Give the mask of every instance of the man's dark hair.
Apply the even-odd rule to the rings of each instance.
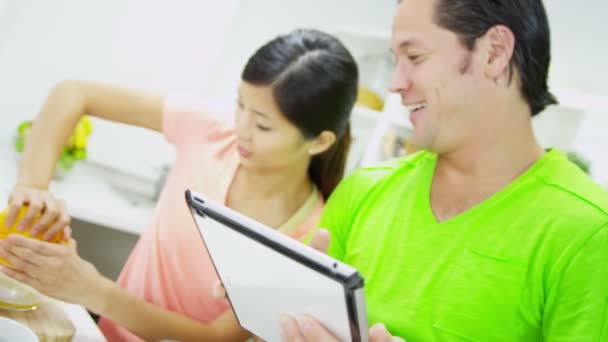
[[[529,105],[533,117],[550,105],[558,102],[548,89],[547,81],[550,63],[550,31],[546,12],[541,0],[437,0],[434,20],[440,26],[457,34],[464,46],[470,50],[474,49],[476,40],[483,35],[491,28],[497,25],[503,25],[507,27],[513,32],[515,39],[514,51],[509,70],[509,76],[512,80],[513,69],[518,71],[521,81],[521,91]]]

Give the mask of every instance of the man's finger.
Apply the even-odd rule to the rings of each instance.
[[[378,323],[370,328],[369,342],[405,342],[404,340],[398,337],[392,337],[390,333],[387,329],[384,324]]]
[[[319,229],[314,235],[311,240],[310,242],[310,246],[323,253],[327,253],[331,237],[330,232],[325,229]]]
[[[333,336],[330,332],[317,321],[309,316],[303,316],[299,318],[298,317],[297,322],[301,332],[307,342],[338,342],[337,338]]]
[[[302,334],[298,325],[297,321],[290,317],[285,315],[282,315],[280,325],[281,329],[281,340],[284,342],[306,342],[306,340]]]

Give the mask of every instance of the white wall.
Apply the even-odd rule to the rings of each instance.
[[[588,108],[578,114],[570,113],[574,116],[562,115],[548,112],[538,119],[546,121],[543,132],[545,137],[560,138],[559,133],[567,139],[572,138],[570,149],[578,151],[591,161],[592,174],[599,183],[608,186],[608,156],[605,152],[608,142],[606,131],[608,127],[608,50],[608,40],[604,37],[608,27],[606,16],[608,12],[608,2],[604,0],[571,1],[567,0],[545,0],[552,33],[552,61],[550,82],[555,90],[574,90],[582,94],[564,94],[557,98],[564,101],[570,98]],[[574,133],[565,128],[575,129]]]
[[[213,78],[221,82],[211,92],[214,96],[233,101],[242,69],[250,55],[265,42],[280,34],[286,33],[297,28],[319,28],[327,31],[331,28],[347,26],[374,29],[390,30],[392,17],[396,2],[392,0],[311,0],[304,1],[283,0],[241,0],[235,18],[234,25],[222,54],[222,61],[214,71]]]
[[[241,70],[247,59],[262,43],[275,36],[298,27],[315,27],[324,29],[347,26],[389,31],[395,4],[394,0],[224,0],[220,1],[206,0],[0,0],[0,140],[7,139],[19,121],[34,116],[51,85],[64,78],[87,78],[114,82],[157,90],[182,90],[204,94],[225,101],[233,101]],[[608,2],[604,0],[585,0],[581,2],[566,0],[545,1],[552,29],[553,59],[550,82],[555,89],[570,89],[608,95],[608,69],[606,62],[608,46],[602,36],[608,27],[604,16],[608,11]],[[124,165],[155,164],[171,158],[173,152],[158,136],[132,129],[112,128],[97,122],[90,153],[92,159],[111,160]],[[535,124],[543,141],[550,145],[570,144],[576,135],[576,141],[598,141],[597,136],[604,135],[602,127],[608,127],[608,112],[600,109],[589,115],[582,113],[575,118],[549,112],[541,116]],[[591,151],[596,164],[605,162],[597,142],[592,149],[585,143],[577,145],[579,149]],[[144,155],[143,150],[157,153]],[[606,174],[601,176],[608,180],[608,165]]]
[[[395,9],[395,1],[357,0],[313,0],[307,1],[263,0],[243,0],[238,8],[234,26],[224,50],[220,64],[213,72],[213,78],[218,80],[217,87],[210,91],[217,97],[232,100],[242,67],[251,53],[261,44],[270,38],[298,27],[315,27],[326,28],[347,26],[375,30],[390,30],[393,13]],[[608,27],[605,16],[608,12],[608,2],[604,0],[586,0],[580,3],[568,0],[545,1],[552,31],[552,50],[553,60],[550,78],[551,89],[560,91],[573,90],[608,96],[608,45],[601,38]],[[597,109],[608,107],[608,101],[604,99],[602,104],[595,105],[593,111],[552,108],[534,120],[534,127],[543,146],[554,146],[567,150],[578,150],[591,160],[596,177],[601,183],[608,182],[608,160],[601,151],[604,144],[598,137],[605,135],[603,129],[608,127],[608,110]]]
[[[551,79],[553,84],[562,88],[575,88],[587,92],[608,94],[608,43],[605,33],[608,29],[607,17],[608,13],[608,1],[602,0],[585,0],[581,1],[561,0],[545,0],[552,33],[552,55],[553,59]]]
[[[52,0],[13,0],[3,13],[11,19],[6,34],[0,37],[0,124],[0,137],[5,138],[13,132],[18,122],[35,116],[49,89],[57,82],[66,78],[92,79],[129,85],[159,91],[177,91],[200,92],[211,82],[207,73],[217,58],[236,7],[236,0],[224,0],[220,2],[212,0]],[[118,163],[156,163],[171,157],[171,149],[157,135],[130,128],[111,128],[101,123],[95,123],[90,155],[94,159],[113,159]]]
[[[9,3],[8,0],[0,0],[0,17],[1,19],[5,19],[3,14],[6,13],[6,7],[7,7]],[[0,21],[0,22],[4,22],[5,20]],[[5,31],[0,31],[3,32]]]
[[[396,1],[388,0],[381,1],[367,0],[336,0],[326,1],[320,0],[300,1],[278,0],[246,0],[241,2],[236,16],[235,25],[229,37],[220,66],[214,70],[214,75],[219,75],[223,86],[214,88],[223,97],[227,90],[232,91],[233,83],[238,82],[240,70],[249,55],[262,43],[276,35],[298,27],[333,27],[346,26],[390,30],[391,23]],[[608,2],[604,0],[585,0],[581,2],[575,2],[568,0],[545,1],[552,33],[552,50],[553,60],[550,79],[553,87],[563,89],[576,89],[591,93],[608,94],[608,64],[605,59],[608,55],[608,46],[602,36],[608,27],[605,16],[608,12]]]

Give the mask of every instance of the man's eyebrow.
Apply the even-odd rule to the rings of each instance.
[[[422,43],[419,39],[413,38],[408,38],[400,43],[397,49],[400,50],[404,50],[417,45],[422,45]],[[393,48],[390,48],[390,53],[391,51],[394,55],[396,52]]]

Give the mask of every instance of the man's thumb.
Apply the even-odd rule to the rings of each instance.
[[[330,233],[325,229],[319,229],[314,235],[311,240],[310,242],[310,246],[323,253],[327,253],[331,237]]]

